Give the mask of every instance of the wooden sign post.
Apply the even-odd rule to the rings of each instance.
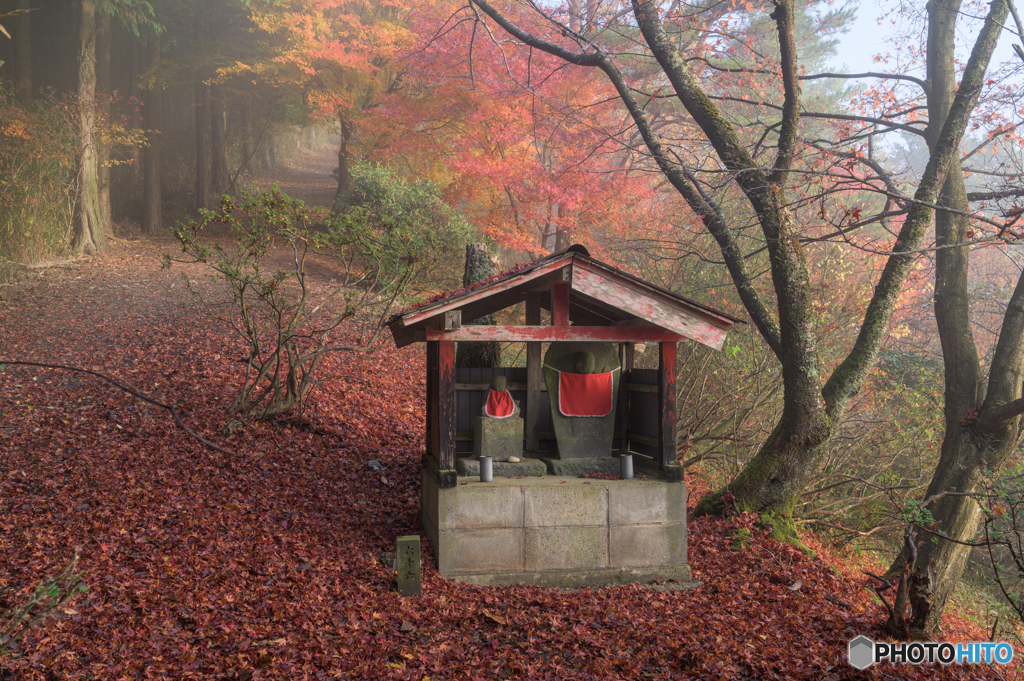
[[[397,541],[396,562],[398,591],[401,596],[412,596],[421,595],[422,591],[421,580],[421,566],[420,537],[415,535],[398,537]]]

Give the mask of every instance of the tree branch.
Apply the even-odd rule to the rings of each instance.
[[[778,327],[754,288],[746,268],[742,252],[733,238],[723,215],[709,203],[687,175],[684,167],[673,163],[640,104],[622,74],[608,56],[599,51],[589,54],[571,52],[520,29],[484,0],[471,0],[472,4],[478,7],[509,33],[525,44],[578,65],[601,68],[617,91],[653,158],[672,185],[686,201],[718,243],[736,288],[748,313],[766,341],[776,354],[782,351]],[[753,161],[747,156],[748,167],[753,167]],[[745,154],[737,140],[736,147]]]
[[[896,301],[902,289],[903,282],[915,256],[904,252],[916,249],[924,237],[934,211],[928,204],[935,204],[951,162],[959,153],[960,142],[984,85],[984,77],[1008,11],[1004,1],[994,0],[973,49],[962,79],[914,197],[914,202],[900,231],[892,255],[888,259],[877,284],[853,348],[840,365],[835,369],[823,388],[823,396],[830,414],[841,414],[863,384],[878,352]]]
[[[185,425],[175,407],[161,402],[142,393],[129,386],[123,384],[114,379],[99,372],[78,367],[64,365],[32,362],[0,359],[0,365],[28,366],[77,372],[95,376],[107,382],[121,390],[157,407],[167,410],[172,416],[179,427],[189,435],[209,448],[230,455],[236,455],[233,451],[223,448],[204,438]]]
[[[903,80],[915,83],[921,87],[926,94],[930,90],[926,81],[915,77],[901,74],[891,74],[879,72],[866,72],[857,74],[826,73],[801,76],[801,80],[834,79],[850,79],[873,78]]]
[[[978,425],[986,429],[999,427],[1004,423],[1024,413],[1024,398],[1019,398],[1008,403],[984,409],[978,417]]]
[[[792,167],[799,135],[801,91],[798,76],[798,64],[795,35],[795,18],[793,0],[775,0],[775,10],[770,14],[777,24],[784,95],[783,113],[780,128],[777,154],[771,181],[780,187],[785,185],[787,178],[786,171]]]

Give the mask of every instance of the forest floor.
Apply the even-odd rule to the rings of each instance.
[[[86,374],[9,365],[0,369],[0,612],[24,600],[44,575],[57,573],[81,545],[80,570],[89,589],[0,659],[0,679],[570,679],[816,679],[1017,678],[1017,667],[876,665],[858,673],[846,662],[847,641],[861,634],[880,640],[884,611],[854,563],[808,536],[814,559],[761,533],[750,516],[689,519],[689,562],[702,587],[684,591],[654,589],[640,585],[564,590],[531,586],[473,587],[438,576],[428,541],[423,542],[423,596],[404,598],[395,593],[394,572],[378,560],[399,535],[419,534],[419,464],[423,446],[424,353],[420,346],[330,356],[300,422],[249,425],[227,438],[219,434],[239,376],[241,344],[191,300],[179,277],[202,278],[201,265],[160,268],[161,256],[176,249],[169,239],[116,240],[111,250],[0,288],[0,359],[58,363],[99,370],[183,410],[185,424],[233,453],[210,450],[178,428],[167,413]],[[325,185],[309,187],[295,172],[281,177],[282,188],[304,196],[333,198],[329,166],[307,178]],[[944,638],[953,641],[988,640],[988,633],[949,613]],[[733,551],[732,536],[740,527],[753,530],[747,547]],[[692,501],[703,491],[699,476],[689,483]],[[384,471],[370,470],[370,459],[383,461]]]

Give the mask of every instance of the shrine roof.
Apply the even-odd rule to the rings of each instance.
[[[669,339],[669,334],[691,339],[717,349],[721,347],[727,330],[740,319],[670,292],[590,256],[585,247],[574,245],[568,249],[487,279],[464,289],[427,302],[395,315],[387,323],[398,347],[427,339],[452,328],[453,312],[456,327],[523,302],[536,295],[542,309],[551,310],[551,298],[547,295],[555,284],[568,284],[569,318],[573,329],[588,328],[595,334],[594,339],[643,341]],[[507,327],[469,327],[493,340],[525,340],[523,334],[502,333]],[[551,340],[536,327],[520,327],[523,331],[534,330],[538,340]],[[620,331],[602,333],[592,327],[620,327]],[[453,340],[470,340],[451,333]]]

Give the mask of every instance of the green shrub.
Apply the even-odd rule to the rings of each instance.
[[[51,95],[38,98],[31,113],[17,104],[9,87],[0,85],[0,258],[20,262],[33,262],[65,250],[70,241],[76,193],[76,140],[73,107]]]
[[[229,323],[243,340],[247,356],[239,365],[241,386],[228,412],[244,420],[268,420],[299,407],[314,383],[315,370],[325,354],[335,351],[372,351],[377,334],[402,295],[416,284],[461,264],[459,256],[469,236],[467,223],[427,187],[408,184],[379,169],[357,174],[357,185],[363,192],[355,203],[330,215],[326,224],[313,226],[311,214],[302,201],[289,198],[277,189],[245,192],[238,201],[225,195],[217,211],[203,210],[200,217],[172,228],[185,256],[173,260],[208,264],[216,281],[225,283],[231,303],[220,304],[221,287],[211,296],[185,278],[189,288],[215,317]],[[371,338],[339,344],[338,328],[344,321],[364,312],[377,318]],[[327,287],[313,287],[307,280],[307,264],[312,256],[334,282]],[[230,248],[205,238],[205,229],[216,224],[227,224],[234,238]],[[165,255],[167,267],[173,259]]]

